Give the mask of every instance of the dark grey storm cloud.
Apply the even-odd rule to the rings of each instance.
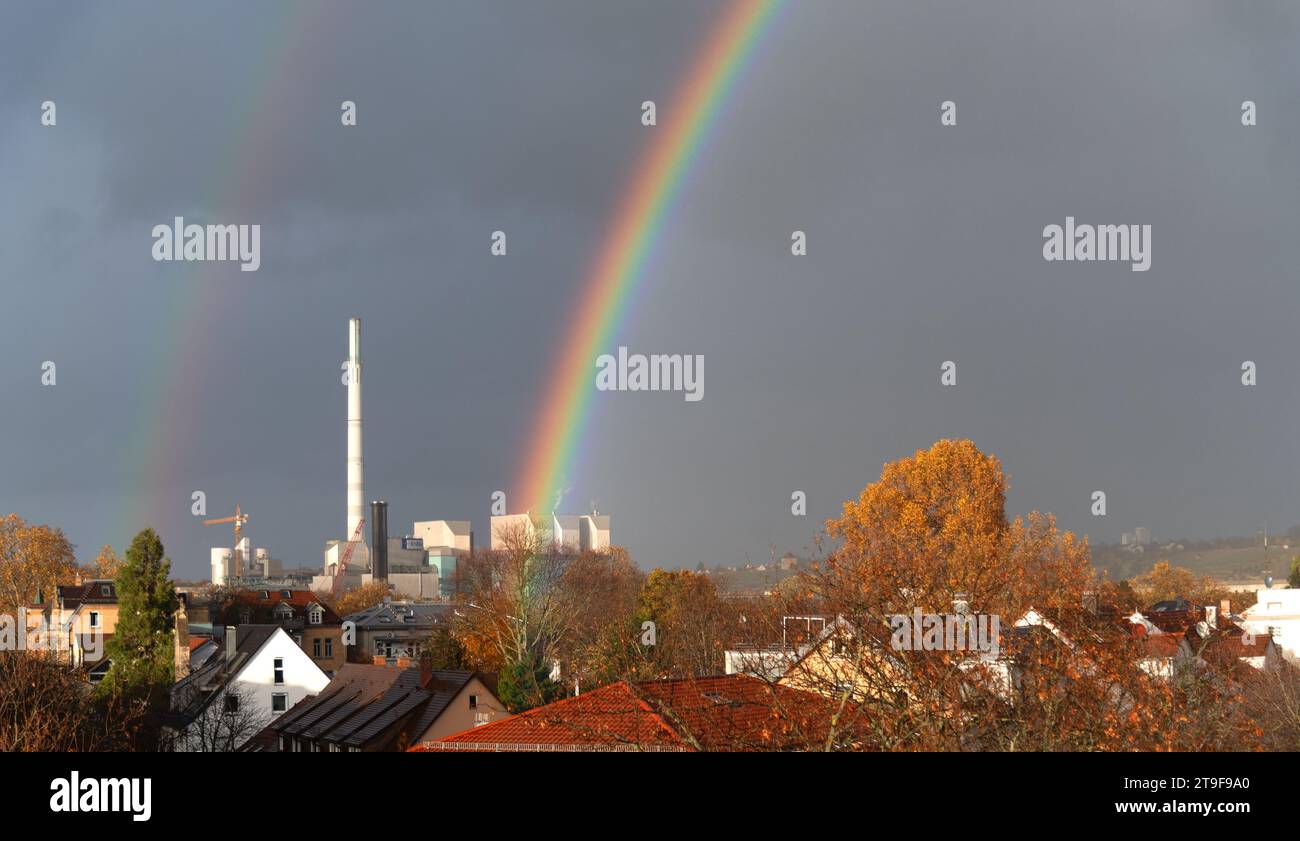
[[[967,437],[1001,458],[1013,478],[1012,511],[1053,510],[1064,526],[1107,541],[1140,524],[1161,536],[1203,536],[1298,522],[1295,417],[1300,409],[1293,246],[1299,209],[1297,7],[1289,3],[930,4],[814,0],[781,10],[687,176],[613,347],[704,355],[705,399],[693,404],[670,394],[599,394],[564,508],[577,511],[595,497],[613,517],[615,536],[643,565],[733,562],[808,545],[819,524],[891,461],[944,437]],[[204,489],[213,514],[242,503],[254,541],[290,564],[317,565],[324,539],[344,536],[344,325],[351,314],[364,318],[367,495],[391,500],[394,531],[413,519],[469,518],[484,536],[491,491],[513,489],[535,414],[610,216],[655,130],[638,124],[643,99],[671,114],[673,90],[724,6],[718,2],[576,2],[8,5],[0,13],[0,256],[4,288],[0,509],[62,526],[87,556],[149,524],[159,528],[180,575],[205,575],[208,548],[227,539],[189,516],[190,492]],[[262,224],[261,270],[153,262],[149,229],[179,214],[193,221]],[[1043,262],[1041,230],[1065,220],[1152,225],[1153,266]],[[340,101],[356,101],[360,126],[339,126]],[[808,231],[809,256],[789,256],[793,229]],[[507,231],[509,256],[490,257],[488,235]],[[1108,492],[1108,517],[1089,516],[1092,491]],[[40,102],[57,102],[58,126],[40,127]],[[1240,126],[1240,103],[1258,102],[1259,125]],[[957,127],[939,126],[941,101],[957,102]],[[1242,360],[1259,364],[1259,386],[1240,385]],[[793,490],[808,493],[809,516],[789,515]],[[958,386],[939,386],[942,361],[958,363]],[[43,360],[58,362],[58,386],[39,385]]]

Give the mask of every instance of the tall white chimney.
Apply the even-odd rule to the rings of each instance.
[[[349,320],[348,395],[347,432],[347,527],[344,540],[350,539],[365,514],[364,477],[362,443],[362,401],[361,382],[362,364],[360,346],[360,319],[355,317]]]

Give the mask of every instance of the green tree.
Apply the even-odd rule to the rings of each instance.
[[[164,548],[156,533],[148,528],[136,535],[126,553],[126,559],[115,579],[119,605],[119,615],[114,634],[106,649],[112,664],[100,690],[114,695],[143,700],[155,713],[165,708],[174,674],[172,616],[175,593],[170,578],[170,561],[164,557]]]
[[[1288,586],[1291,588],[1300,588],[1300,555],[1293,556],[1288,579]]]
[[[433,670],[473,670],[476,666],[470,663],[465,645],[453,635],[449,628],[437,628],[421,645],[421,656],[430,658]]]
[[[563,693],[563,687],[549,678],[549,668],[539,660],[526,658],[506,665],[500,671],[498,681],[498,697],[511,713],[518,713],[548,703],[559,698]]]

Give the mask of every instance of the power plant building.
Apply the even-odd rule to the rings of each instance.
[[[552,515],[550,540],[562,551],[569,552],[586,551],[607,552],[611,545],[610,516],[593,512],[585,515]],[[545,521],[539,516],[529,513],[525,514],[499,515],[491,517],[491,548],[495,550],[506,548],[514,536],[522,532],[532,540],[546,529]]]

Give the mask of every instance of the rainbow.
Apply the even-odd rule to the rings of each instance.
[[[231,290],[228,265],[204,264],[187,272],[185,266],[169,266],[157,292],[163,315],[150,337],[158,367],[142,375],[136,403],[140,409],[129,440],[122,444],[120,469],[138,493],[122,497],[120,513],[106,522],[99,534],[124,534],[126,544],[139,529],[152,525],[168,543],[199,533],[201,539],[224,540],[222,535],[205,535],[190,511],[192,490],[212,490],[205,480],[217,465],[195,463],[196,454],[206,451],[199,439],[203,427],[196,408],[202,404],[206,370],[222,363],[222,342],[243,339],[237,327],[240,301]],[[320,13],[307,3],[282,3],[260,19],[259,42],[250,46],[251,57],[239,82],[248,90],[229,117],[230,133],[221,146],[222,156],[195,186],[197,195],[143,226],[142,243],[153,223],[181,214],[191,221],[263,223],[258,213],[273,184],[274,150],[284,123],[277,115],[307,87],[316,68],[314,57],[326,50],[339,25],[338,17]],[[207,496],[209,516],[224,516],[237,500]]]
[[[649,147],[625,191],[584,284],[579,315],[567,333],[555,366],[559,381],[546,389],[517,489],[528,510],[544,515],[557,503],[590,415],[595,359],[623,322],[631,294],[641,279],[665,220],[731,92],[781,4],[780,0],[733,0],[723,13],[672,99],[657,113],[669,115],[668,121],[648,130],[660,133]]]

